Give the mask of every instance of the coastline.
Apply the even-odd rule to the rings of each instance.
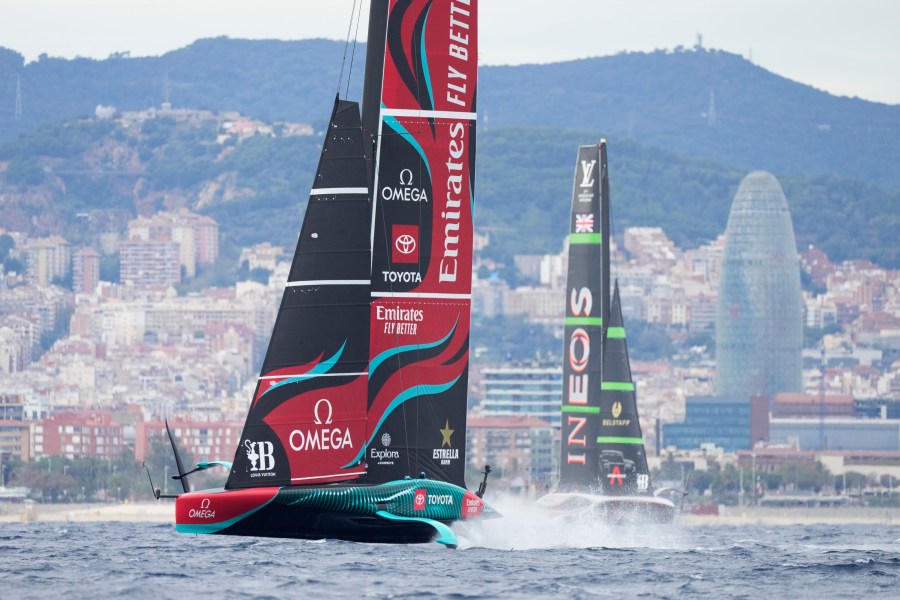
[[[64,504],[35,504],[27,506],[21,503],[0,503],[0,523],[25,522],[117,522],[174,523],[174,501],[158,501],[156,502],[93,503],[79,504],[70,503]]]
[[[773,526],[826,524],[841,525],[861,524],[893,525],[900,526],[900,508],[850,507],[801,508],[769,507],[731,507],[721,506],[719,515],[696,515],[684,513],[678,516],[676,522],[681,525],[706,527],[744,525]],[[33,504],[30,509],[20,503],[0,503],[0,523],[37,522],[115,522],[174,523],[174,501],[158,501],[153,502],[98,503],[86,504]],[[27,516],[29,509],[31,518]]]
[[[861,506],[827,507],[812,508],[806,507],[786,507],[720,506],[718,515],[697,515],[685,513],[678,516],[678,523],[695,526],[740,525],[783,526],[788,525],[810,525],[823,524],[844,525],[857,524],[900,525],[900,508],[868,507]]]

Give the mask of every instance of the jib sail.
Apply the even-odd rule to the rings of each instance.
[[[365,442],[369,330],[370,274],[370,225],[371,205],[359,108],[356,103],[336,99],[282,301],[252,403],[226,487],[233,488],[330,482],[356,478],[364,473],[364,465],[357,455]]]
[[[635,384],[632,380],[618,288],[616,283],[611,306],[609,322],[606,331],[603,362],[603,380],[601,386],[601,400],[600,426],[597,441],[600,452],[599,472],[603,495],[630,495],[647,494],[651,492],[649,471],[636,404]]]

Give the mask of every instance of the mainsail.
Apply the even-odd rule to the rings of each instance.
[[[563,373],[562,438],[559,491],[599,492],[604,495],[631,496],[651,493],[649,471],[644,450],[628,356],[618,288],[610,290],[610,197],[605,141],[598,146],[582,146],[579,150],[576,168],[569,242],[569,257],[564,338],[566,342]]]
[[[568,269],[566,292],[566,314],[564,322],[563,396],[562,407],[562,448],[560,460],[560,489],[587,489],[596,485],[598,460],[597,437],[599,428],[602,330],[603,312],[602,250],[603,246],[602,224],[601,179],[606,176],[605,163],[601,164],[600,146],[580,146],[576,164],[570,225]]]
[[[417,473],[464,486],[467,379],[472,274],[475,137],[477,68],[476,3],[467,1],[392,0],[388,19],[374,187],[375,206],[372,221],[372,289],[367,444],[368,481],[379,482]]]

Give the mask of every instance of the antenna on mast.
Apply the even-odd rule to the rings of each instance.
[[[22,107],[21,88],[21,84],[20,77],[21,76],[17,75],[16,89],[15,108],[15,121],[22,121]]]
[[[707,112],[707,123],[709,127],[716,127],[716,118],[715,99],[714,90],[710,89],[709,106]]]

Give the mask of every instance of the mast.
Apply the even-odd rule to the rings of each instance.
[[[362,127],[364,132],[366,157],[370,160],[367,166],[370,183],[374,176],[374,155],[380,117],[382,83],[385,53],[384,54],[390,0],[370,0],[370,6],[362,104]]]
[[[606,141],[602,138],[599,145],[600,165],[600,179],[601,183],[600,196],[601,234],[602,239],[601,270],[601,314],[603,325],[603,338],[604,342],[601,346],[601,356],[605,348],[606,331],[610,316],[610,297],[611,293],[610,280],[611,263],[610,248],[611,244],[610,219],[610,190],[609,185]]]

